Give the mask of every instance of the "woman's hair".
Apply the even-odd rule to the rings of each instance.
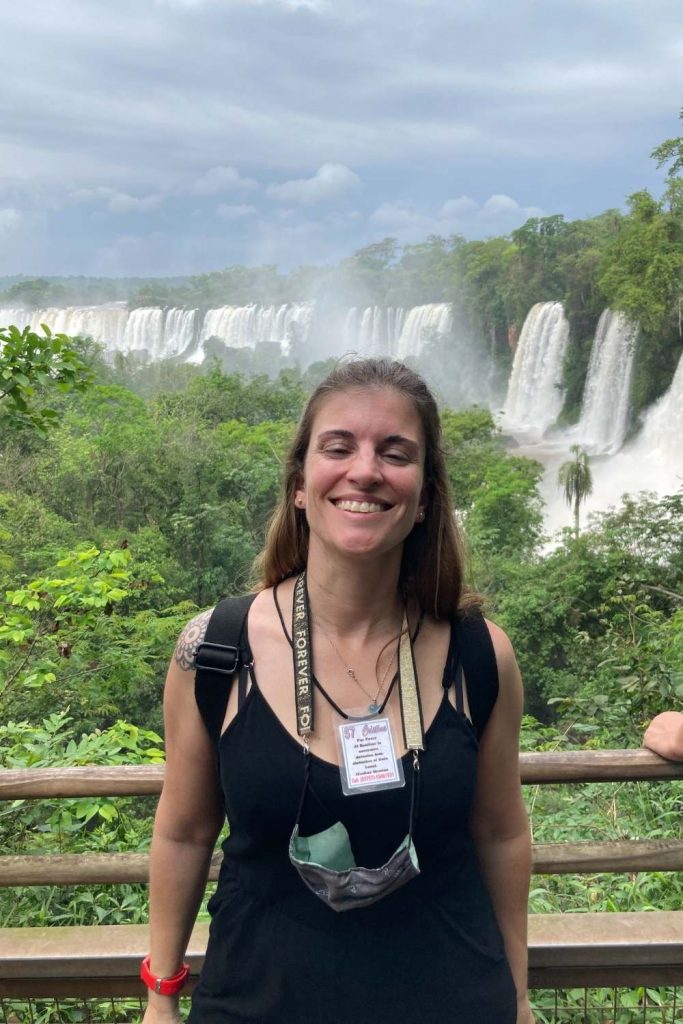
[[[441,424],[435,399],[425,382],[418,374],[404,364],[386,359],[362,359],[338,363],[331,372],[314,390],[304,410],[287,457],[281,498],[269,525],[265,546],[256,563],[261,588],[272,586],[304,569],[307,563],[309,532],[305,511],[295,508],[294,497],[302,477],[314,419],[328,395],[351,390],[390,388],[409,399],[419,416],[424,436],[425,456],[424,472],[425,504],[425,519],[414,526],[404,543],[400,574],[400,584],[405,597],[415,599],[421,609],[437,617],[447,617],[472,601],[471,595],[465,594],[463,585],[464,563],[462,539],[455,518],[442,445]]]

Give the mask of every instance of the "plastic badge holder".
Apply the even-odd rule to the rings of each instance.
[[[346,796],[357,795],[406,786],[402,760],[397,758],[391,720],[387,715],[368,715],[366,710],[351,709],[346,719],[336,715],[335,732],[339,754],[341,787]]]

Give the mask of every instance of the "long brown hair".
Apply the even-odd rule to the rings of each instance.
[[[473,596],[465,592],[463,580],[464,570],[463,542],[454,515],[442,444],[441,424],[435,399],[424,380],[414,371],[402,363],[385,359],[363,359],[340,362],[313,392],[304,410],[287,457],[281,498],[271,519],[264,548],[256,563],[260,589],[271,586],[305,569],[308,553],[309,529],[304,511],[296,508],[294,502],[295,492],[301,479],[315,415],[327,396],[348,390],[391,388],[411,401],[421,421],[425,445],[424,484],[426,497],[424,521],[416,524],[404,542],[399,578],[403,596],[414,599],[424,611],[438,618],[454,614],[459,608],[472,603]]]

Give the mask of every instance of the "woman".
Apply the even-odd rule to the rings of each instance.
[[[244,639],[250,661],[250,686],[224,686],[215,724],[198,710],[194,689],[194,653],[205,634],[211,612],[196,617],[181,634],[164,692],[167,768],[154,831],[151,871],[151,950],[147,982],[177,977],[225,811],[231,824],[217,894],[211,901],[212,925],[205,966],[194,997],[190,1020],[199,1024],[293,1024],[302,1020],[385,1024],[407,1021],[533,1024],[526,991],[526,919],[530,856],[529,829],[519,787],[518,738],[522,704],[521,682],[510,643],[500,628],[485,622],[463,590],[460,547],[452,514],[435,401],[421,378],[397,362],[366,360],[340,364],[314,392],[303,415],[288,459],[282,499],[274,516],[261,560],[262,585],[249,610]],[[151,993],[144,1024],[177,1021],[177,996]],[[487,706],[485,678],[489,661],[498,680]]]

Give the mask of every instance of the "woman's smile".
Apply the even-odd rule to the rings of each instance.
[[[352,555],[400,552],[403,542],[414,526],[423,491],[424,444],[420,420],[411,402],[404,396],[390,388],[350,391],[331,395],[322,402],[313,422],[311,439],[304,463],[304,474],[296,493],[298,506],[305,509],[313,548],[318,545]]]
[[[365,515],[372,513],[381,513],[387,511],[392,507],[390,503],[373,501],[363,498],[341,498],[339,499],[330,499],[332,503],[337,509],[348,512]]]

